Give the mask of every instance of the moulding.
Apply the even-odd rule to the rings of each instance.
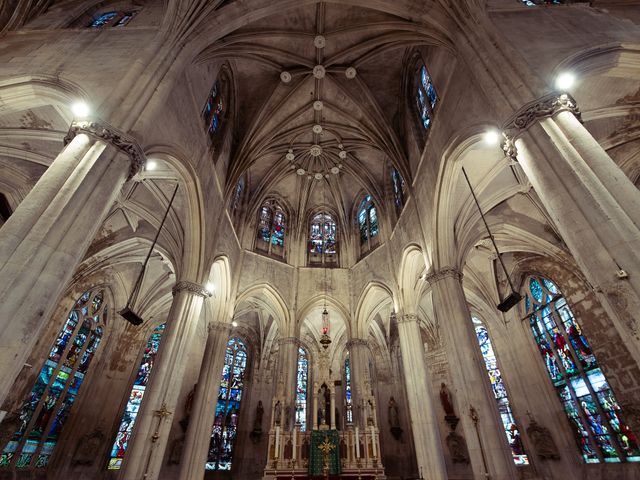
[[[443,279],[451,277],[460,280],[463,278],[463,274],[458,268],[449,266],[448,267],[444,267],[425,276],[424,281],[432,285]]]
[[[174,296],[177,292],[186,291],[192,294],[207,298],[212,296],[211,292],[201,285],[193,282],[187,281],[180,281],[173,286],[172,292]]]

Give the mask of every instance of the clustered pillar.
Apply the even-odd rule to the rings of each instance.
[[[144,153],[132,138],[104,122],[94,120],[73,123],[65,140],[67,144],[5,224],[0,231],[0,314],[3,328],[0,334],[0,362],[3,366],[0,372],[0,404],[5,399],[40,333],[52,314],[60,297],[110,209],[126,180],[144,166]]]
[[[442,449],[442,444],[438,428],[437,415],[430,386],[429,375],[426,368],[424,357],[424,347],[417,316],[413,314],[406,314],[397,319],[400,345],[402,357],[404,377],[410,413],[411,426],[416,452],[418,466],[427,479],[441,480],[448,479]]]
[[[174,417],[187,363],[188,352],[194,340],[204,300],[211,295],[205,288],[198,284],[187,281],[179,281],[173,289],[174,297],[167,319],[165,332],[144,398],[138,414],[120,476],[121,480],[139,479],[152,480],[157,479],[161,469],[171,427]],[[213,347],[211,340],[207,346],[210,351]],[[219,381],[219,369],[214,378]],[[202,421],[194,418],[192,423]]]

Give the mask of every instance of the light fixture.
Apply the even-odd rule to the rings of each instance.
[[[71,106],[71,110],[73,114],[76,118],[82,118],[87,117],[90,113],[90,109],[87,103],[80,101],[75,103]]]
[[[147,160],[146,164],[145,165],[145,170],[148,171],[152,171],[156,169],[157,167],[158,166],[156,161],[154,160]]]
[[[234,321],[232,321],[231,325],[233,326],[231,327],[235,327],[234,328],[238,326],[238,324],[234,319]]]
[[[213,294],[215,287],[214,283],[210,282],[208,282],[205,286],[206,290],[210,293]]]
[[[555,84],[557,90],[565,91],[571,89],[575,83],[576,78],[574,74],[570,72],[563,72],[557,76]]]
[[[484,142],[489,145],[497,145],[499,141],[500,137],[500,136],[499,132],[495,129],[491,129],[491,130],[486,131],[484,135]]]

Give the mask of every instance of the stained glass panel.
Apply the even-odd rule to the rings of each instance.
[[[114,18],[118,16],[118,12],[114,11],[110,12],[106,12],[101,14],[93,20],[89,26],[92,28],[99,28],[103,27],[111,22]]]
[[[142,359],[135,378],[133,387],[130,393],[129,398],[124,410],[115,440],[112,446],[110,458],[107,469],[116,470],[121,468],[123,460],[133,428],[155,360],[166,325],[162,324],[155,328],[148,340],[143,353]]]
[[[425,66],[423,65],[420,70],[420,77],[417,88],[416,99],[417,107],[421,122],[425,130],[426,130],[430,127],[432,119],[432,112],[436,105],[438,98],[430,76]]]
[[[635,436],[628,426],[623,423],[620,417],[620,408],[610,387],[584,334],[571,309],[554,282],[548,279],[532,277],[528,283],[528,293],[531,297],[531,302],[526,304],[534,337],[545,362],[547,369],[575,433],[575,437],[585,462],[589,463],[631,461],[635,462],[640,461],[640,450]]]
[[[396,168],[391,168],[391,176],[395,206],[398,213],[401,211],[404,205],[404,192],[405,184],[404,180]]]
[[[323,254],[332,255],[336,253],[337,249],[337,230],[336,223],[330,215],[326,214],[317,214],[312,218],[310,226],[309,252],[313,254]]]
[[[346,357],[344,366],[345,374],[345,390],[346,412],[346,419],[347,423],[353,423],[353,402],[352,397],[351,376],[350,359]]]
[[[529,461],[524,449],[518,427],[515,421],[506,390],[492,345],[487,329],[479,320],[474,318],[475,330],[495,398],[508,442],[511,449],[514,462],[517,465],[528,465]]]
[[[24,401],[18,415],[19,426],[4,448],[0,457],[0,467],[14,467],[18,469],[35,468],[43,468],[47,466],[63,427],[70,413],[92,359],[101,340],[103,323],[107,309],[102,291],[87,291],[76,301],[58,335],[30,393]]]
[[[300,431],[306,431],[307,421],[308,380],[309,361],[307,352],[299,346],[297,366],[296,393],[296,422],[300,427]]]
[[[225,364],[223,368],[213,428],[211,436],[207,460],[205,464],[205,470],[219,470],[226,471],[231,470],[233,455],[233,448],[237,434],[237,421],[240,409],[245,373],[247,365],[247,353],[245,345],[240,339],[232,338],[228,342],[225,354]]]

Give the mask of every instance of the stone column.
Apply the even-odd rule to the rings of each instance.
[[[440,436],[436,411],[431,390],[431,383],[424,359],[424,348],[417,316],[413,314],[407,314],[397,319],[405,385],[407,391],[411,428],[415,446],[418,467],[426,478],[432,480],[447,480],[446,466],[442,450],[443,446]]]
[[[333,388],[330,393],[330,429],[333,430],[336,428],[335,405],[335,391]],[[334,388],[336,387],[331,386]]]
[[[353,415],[354,425],[362,427],[366,427],[365,408],[364,402],[370,394],[368,390],[369,380],[368,365],[369,351],[368,342],[364,339],[355,338],[348,341],[346,345],[349,350],[351,370],[352,398],[353,398]]]
[[[188,352],[194,338],[205,298],[212,295],[200,285],[186,281],[179,281],[173,289],[174,297],[168,316],[164,335],[141,407],[137,417],[130,442],[119,477],[123,480],[131,480],[135,479],[156,480],[160,472],[184,376]],[[220,373],[216,374],[218,381]],[[204,461],[201,468],[204,470]]]
[[[450,388],[468,448],[472,467],[476,478],[482,478],[483,474],[494,480],[509,480],[517,477],[512,455],[505,436],[504,430],[482,358],[462,285],[462,274],[456,268],[446,267],[428,275],[425,280],[432,286],[434,307],[450,368],[450,373],[453,384]],[[473,408],[478,416],[476,425],[470,414]]]
[[[194,404],[187,431],[184,449],[181,460],[179,480],[186,480],[201,479],[204,475],[204,465],[206,461],[213,427],[221,376],[225,358],[226,350],[231,330],[231,324],[218,322],[208,325],[208,336],[195,394]]]
[[[144,165],[144,154],[133,138],[98,120],[73,123],[65,140],[66,145],[16,210],[0,230],[0,319],[2,325],[0,340],[0,404],[4,401],[42,329],[49,320],[63,291],[86,252],[125,181]]]
[[[600,300],[636,361],[640,364],[640,337],[638,323],[640,316],[640,193],[580,122],[580,113],[574,99],[566,94],[553,93],[523,107],[504,126],[505,142],[503,146],[505,152],[520,164],[583,273],[593,286]],[[623,269],[629,276],[617,273]]]
[[[279,351],[280,358],[278,372],[278,378],[284,380],[284,390],[283,394],[284,398],[283,411],[283,415],[281,427],[285,431],[291,430],[295,422],[295,393],[297,374],[297,370],[298,348],[300,344],[299,340],[294,337],[279,338],[280,352]],[[287,425],[287,413],[289,417]]]
[[[314,382],[313,395],[313,405],[312,420],[313,430],[317,430],[318,428],[318,386],[317,382]]]

